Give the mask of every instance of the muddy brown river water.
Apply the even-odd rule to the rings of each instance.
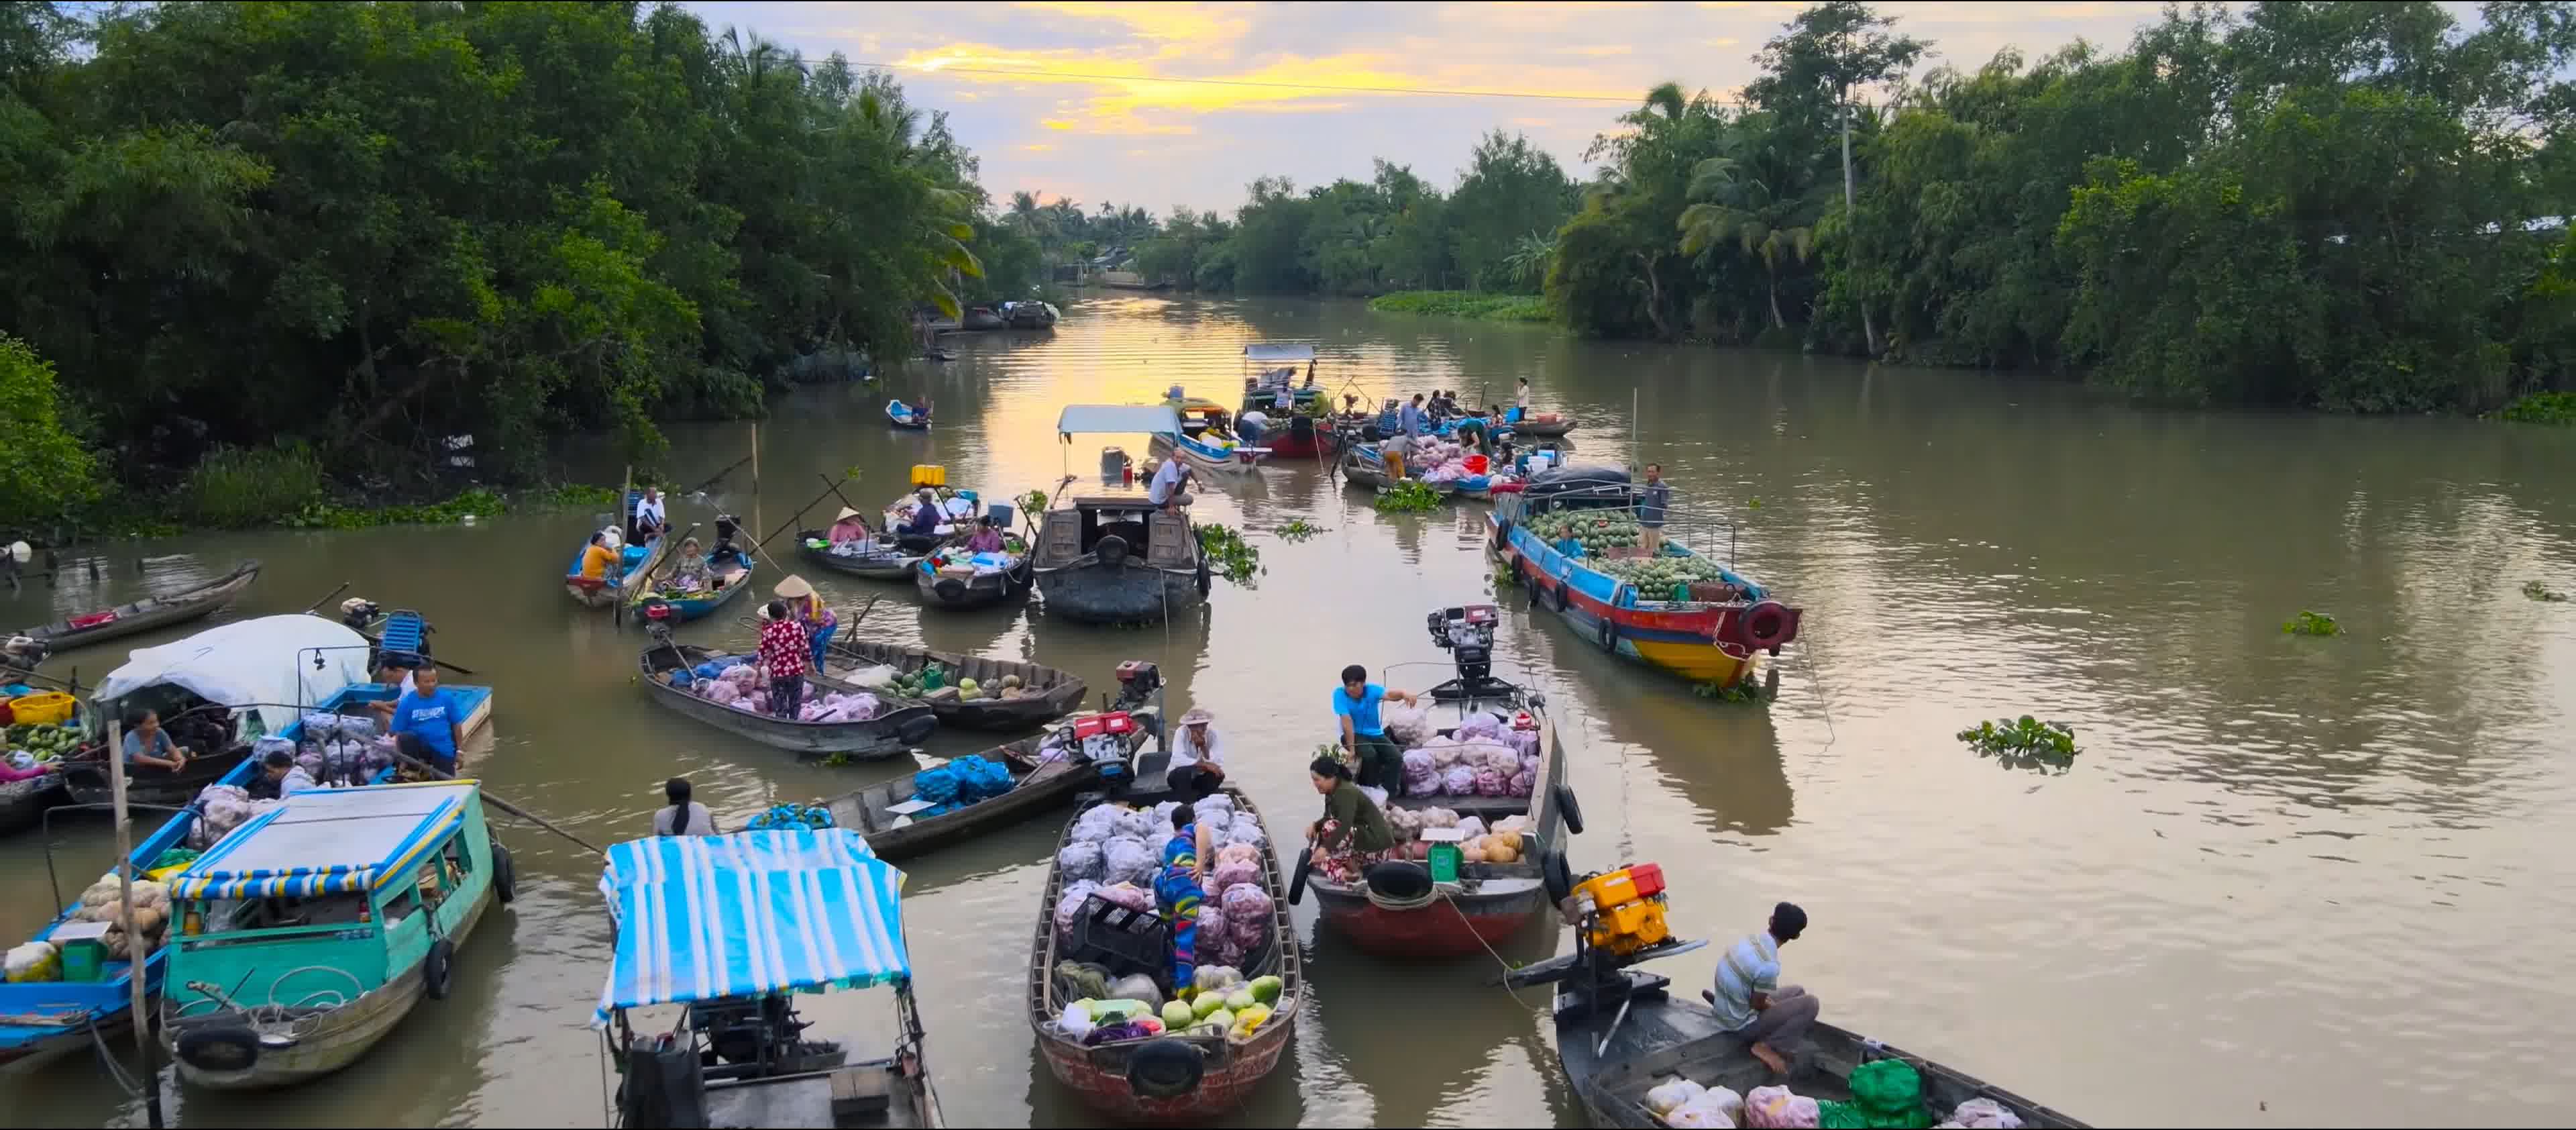
[[[1784,962],[1835,1020],[2105,1125],[2559,1124],[2576,1098],[2576,981],[2567,971],[2576,909],[2576,604],[2527,600],[2525,581],[2576,591],[2576,432],[2442,419],[2366,419],[2139,409],[2062,384],[1784,356],[1571,340],[1537,328],[1374,314],[1356,303],[1099,297],[1050,334],[959,338],[960,360],[794,393],[760,426],[761,490],[740,470],[708,498],[674,503],[681,525],[727,508],[774,526],[848,467],[863,507],[891,498],[912,463],[945,463],[954,481],[1015,494],[1096,465],[1100,439],[1053,434],[1062,404],[1151,400],[1171,383],[1231,403],[1246,341],[1314,342],[1327,386],[1375,394],[1443,387],[1501,402],[1525,375],[1541,407],[1576,412],[1583,458],[1662,462],[1682,501],[1739,519],[1738,566],[1807,613],[1769,708],[1706,701],[1505,598],[1502,658],[1550,691],[1590,829],[1571,848],[1577,870],[1635,859],[1665,864],[1676,930],[1723,945],[1788,897],[1814,919]],[[651,705],[632,679],[641,635],[571,606],[554,579],[591,522],[559,512],[442,528],[206,535],[114,548],[103,582],[32,583],[0,620],[33,624],[261,558],[268,570],[230,616],[298,611],[336,586],[430,616],[439,652],[499,690],[486,786],[598,841],[644,834],[661,779],[682,772],[729,828],[770,804],[837,793],[912,766],[810,767]],[[1247,529],[1268,570],[1251,589],[1220,583],[1205,616],[1142,632],[1082,628],[1018,608],[962,616],[920,610],[906,589],[808,572],[837,604],[885,596],[852,635],[1039,660],[1106,686],[1123,658],[1160,662],[1175,705],[1211,708],[1231,745],[1230,768],[1280,826],[1316,806],[1301,766],[1330,727],[1325,698],[1340,665],[1410,663],[1388,681],[1418,687],[1441,676],[1424,612],[1491,593],[1477,505],[1386,517],[1307,467],[1224,484],[1198,515]],[[176,1121],[188,1126],[602,1125],[602,1056],[588,1022],[607,954],[595,859],[565,841],[504,821],[524,890],[514,910],[462,952],[453,997],[424,1004],[360,1066],[320,1084],[266,1097],[171,1093]],[[1492,988],[1493,962],[1393,966],[1320,936],[1302,908],[1311,992],[1291,1055],[1235,1125],[1580,1125],[1553,1061],[1543,1001]],[[910,863],[906,910],[936,1084],[953,1126],[1091,1124],[1035,1056],[1021,1001],[1027,939],[1058,825],[1043,821]],[[87,1058],[0,1087],[14,1124],[139,1124],[142,1109]],[[2043,775],[1979,760],[1952,736],[1976,719],[2028,712],[2074,724],[2085,747],[2070,772]],[[0,926],[13,941],[47,918],[44,839],[31,831],[0,844]],[[702,478],[749,452],[749,423],[674,427],[673,476]],[[885,1029],[886,995],[820,997],[807,1016],[862,1045]],[[54,855],[75,887],[112,852],[104,823],[57,831]],[[936,431],[893,433],[880,414],[885,390],[936,398]],[[2279,625],[2304,608],[2334,614],[2342,637],[2287,637]],[[1571,946],[1562,930],[1535,929],[1503,954],[1531,960]],[[123,658],[119,643],[57,659],[91,681]],[[1662,963],[1682,986],[1705,984],[1715,949]],[[748,643],[729,615],[682,629],[686,640]],[[1325,531],[1296,545],[1268,533],[1296,517]],[[943,732],[933,754],[992,744]],[[614,481],[606,461],[568,469]]]

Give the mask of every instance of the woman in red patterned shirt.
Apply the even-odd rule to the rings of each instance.
[[[780,717],[792,720],[797,717],[811,645],[805,630],[790,614],[784,602],[772,600],[762,611],[758,656],[770,676],[769,703],[772,712]]]

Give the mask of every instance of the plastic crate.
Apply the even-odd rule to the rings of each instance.
[[[1061,959],[1098,964],[1110,970],[1112,977],[1141,973],[1161,978],[1168,970],[1171,952],[1170,925],[1154,912],[1133,910],[1095,894],[1088,896],[1082,911],[1073,923],[1069,942],[1060,955]]]

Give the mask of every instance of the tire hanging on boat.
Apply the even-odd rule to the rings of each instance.
[[[506,848],[495,842],[492,846],[495,897],[499,903],[506,905],[514,903],[516,894],[515,860]]]
[[[1561,578],[1552,589],[1554,609],[1561,614],[1566,612],[1570,602],[1568,594],[1569,584]]]
[[[451,991],[454,947],[450,940],[442,937],[432,942],[423,958],[422,967],[424,994],[431,1000],[445,1000]]]
[[[1790,619],[1788,608],[1777,601],[1767,599],[1756,603],[1745,611],[1740,622],[1742,636],[1755,647],[1772,649],[1775,655],[1787,631]]]
[[[256,1065],[260,1052],[257,1034],[241,1025],[185,1030],[177,1036],[175,1054],[179,1060],[206,1072],[245,1072]]]
[[[1127,1079],[1132,1092],[1143,1098],[1174,1098],[1196,1090],[1205,1074],[1204,1054],[1196,1046],[1184,1040],[1165,1038],[1149,1041],[1130,1053]]]
[[[1123,568],[1129,545],[1124,538],[1115,534],[1102,536],[1095,544],[1094,554],[1100,562],[1113,568]]]
[[[1551,787],[1551,798],[1560,810],[1562,819],[1569,833],[1578,835],[1583,833],[1584,827],[1580,809],[1570,785],[1559,783]]]
[[[1616,653],[1618,640],[1615,624],[1604,609],[1604,614],[1599,617],[1598,641],[1605,651]]]

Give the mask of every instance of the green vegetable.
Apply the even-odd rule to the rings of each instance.
[[[1204,1018],[1198,1027],[1212,1027],[1221,1033],[1230,1030],[1235,1020],[1232,1010],[1225,1008],[1220,1008]]]
[[[1228,1010],[1240,1012],[1261,1003],[1247,987],[1236,989],[1225,998],[1225,1006]]]
[[[1161,1019],[1167,1031],[1178,1031],[1186,1028],[1199,1018],[1190,1003],[1177,1000],[1164,1003],[1161,1012]]]
[[[1275,1005],[1284,988],[1284,981],[1279,977],[1271,974],[1253,979],[1247,988],[1257,1002],[1267,1005]]]
[[[1224,1008],[1224,994],[1210,991],[1201,993],[1191,1002],[1195,1020],[1204,1020]]]

